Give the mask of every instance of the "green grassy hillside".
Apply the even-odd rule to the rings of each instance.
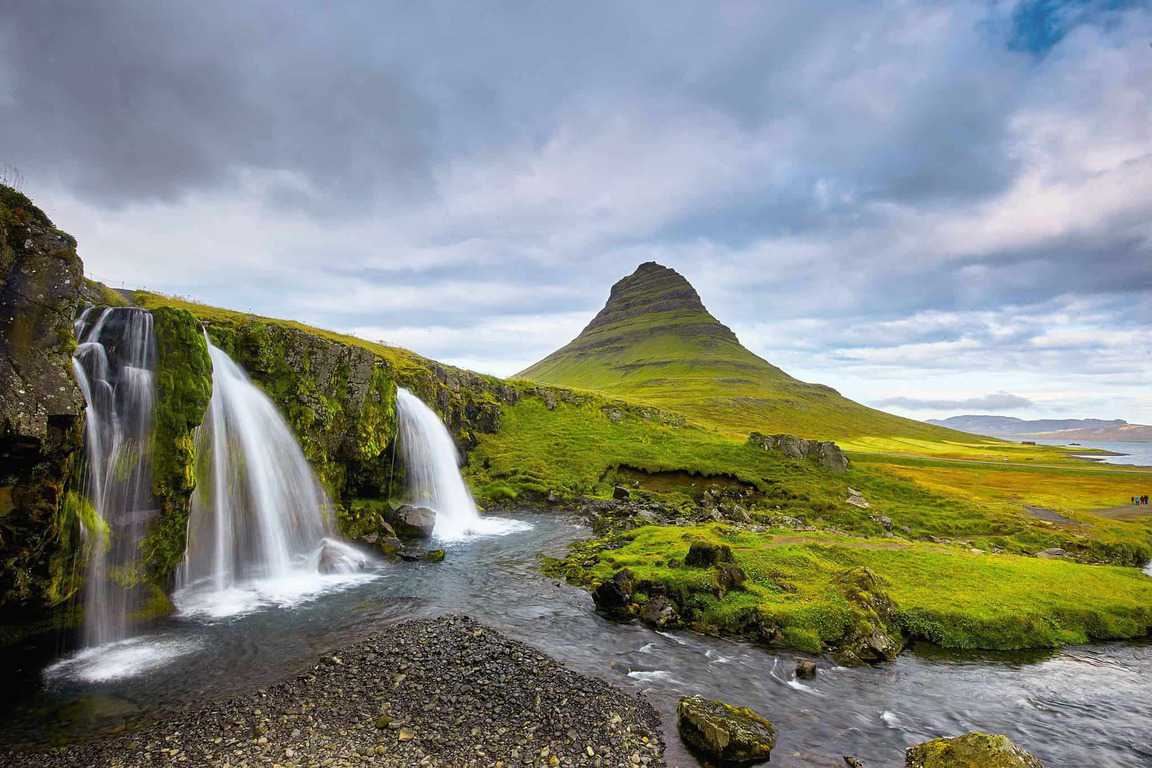
[[[576,339],[516,376],[533,382],[593,391],[674,410],[729,435],[744,437],[751,431],[787,433],[810,438],[842,440],[872,436],[895,437],[940,444],[997,444],[1001,441],[983,439],[890,414],[857,404],[826,386],[799,381],[743,347],[733,332],[710,314],[691,285],[675,271],[649,261],[613,286],[607,304]]]

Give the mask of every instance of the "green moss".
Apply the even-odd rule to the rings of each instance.
[[[160,511],[140,545],[142,568],[149,582],[162,588],[167,587],[176,568],[182,560],[185,544],[189,499],[196,483],[196,456],[195,429],[202,423],[211,395],[211,363],[199,321],[184,309],[158,308],[152,311],[158,355],[155,374],[156,398],[153,418],[152,453],[153,490],[160,502]]]
[[[752,628],[748,608],[756,610],[755,630],[761,639],[811,652],[833,650],[886,619],[886,612],[908,639],[923,639],[948,648],[1009,650],[1048,647],[1099,640],[1141,637],[1152,631],[1152,582],[1137,569],[1008,555],[977,554],[960,547],[887,539],[872,539],[816,532],[757,533],[713,525],[694,527],[644,527],[610,541],[583,544],[556,570],[590,587],[626,567],[638,581],[664,584],[699,630],[746,636]],[[700,539],[729,545],[748,580],[742,589],[718,598],[705,569],[668,566],[669,561],[683,561],[691,542]]]

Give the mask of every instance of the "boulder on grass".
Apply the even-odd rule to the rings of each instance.
[[[973,732],[954,738],[939,738],[907,748],[905,764],[906,768],[1044,768],[1039,759],[1018,747],[1007,736],[978,732]]]
[[[681,699],[677,708],[678,729],[682,739],[689,748],[705,759],[723,766],[741,766],[767,761],[776,742],[776,732],[772,723],[749,708],[733,706],[720,701],[693,696]]]
[[[431,537],[435,526],[436,518],[436,513],[429,508],[410,505],[403,505],[394,509],[389,509],[385,514],[385,522],[391,526],[399,538],[418,539],[426,539]]]
[[[693,541],[684,562],[685,566],[706,568],[722,563],[735,562],[731,548],[725,544],[715,544],[704,541]]]

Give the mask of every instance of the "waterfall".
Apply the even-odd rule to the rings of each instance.
[[[481,520],[475,502],[459,471],[460,456],[450,434],[438,416],[421,400],[406,389],[397,388],[397,411],[399,423],[399,446],[403,456],[409,501],[414,504],[427,507],[436,512],[435,537],[448,539],[459,538],[479,531]]]
[[[150,312],[132,308],[86,309],[75,323],[78,344],[73,357],[73,371],[85,400],[85,491],[96,516],[81,515],[81,525],[88,557],[84,594],[85,617],[83,637],[85,646],[101,645],[127,637],[138,598],[135,590],[125,584],[133,577],[138,558],[138,546],[156,509],[151,489],[150,442],[154,395],[153,376],[156,353]]]
[[[197,437],[197,451],[203,463],[191,506],[185,561],[178,576],[179,586],[220,593],[241,582],[281,579],[311,573],[349,572],[363,567],[366,557],[335,539],[329,514],[330,504],[291,431],[272,402],[225,352],[209,342],[213,388],[209,408]]]

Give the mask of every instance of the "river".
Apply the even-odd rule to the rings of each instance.
[[[134,718],[161,717],[171,709],[195,708],[205,700],[267,684],[313,662],[317,656],[407,617],[464,612],[544,651],[578,670],[644,693],[664,716],[670,766],[696,766],[675,737],[674,708],[679,695],[699,693],[754,707],[775,722],[781,736],[770,765],[843,768],[842,755],[857,755],[871,768],[903,765],[903,748],[925,739],[977,729],[1001,732],[1042,758],[1049,767],[1135,768],[1152,764],[1148,732],[1152,707],[1152,643],[1111,643],[1029,655],[959,655],[918,648],[881,667],[846,669],[823,663],[816,680],[800,683],[791,675],[799,656],[682,632],[661,634],[637,624],[612,623],[595,614],[588,594],[539,574],[537,553],[559,554],[586,529],[558,516],[525,515],[512,533],[451,543],[441,564],[382,564],[366,574],[234,594],[229,601],[183,603],[188,614],[164,621],[151,634],[94,655],[57,659],[66,649],[47,644],[1,658],[10,680],[0,737],[7,740],[43,739],[119,728]]]

